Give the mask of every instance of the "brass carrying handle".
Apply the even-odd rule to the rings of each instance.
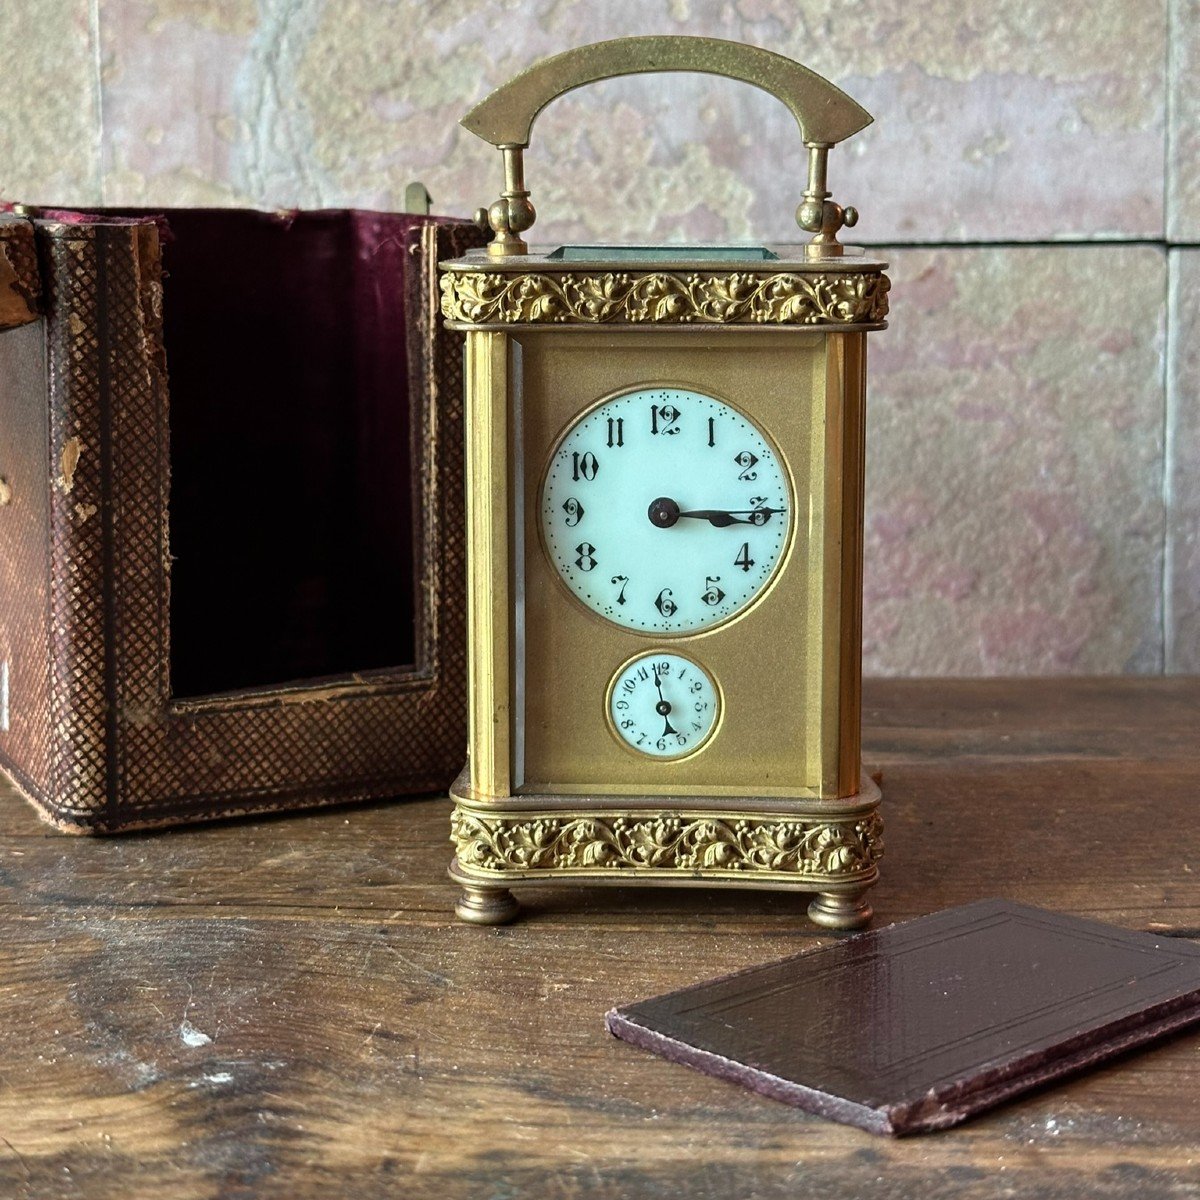
[[[537,216],[524,183],[523,151],[529,144],[534,119],[554,98],[591,82],[633,74],[684,70],[718,75],[755,85],[779,99],[795,117],[809,154],[808,185],[796,216],[801,228],[816,234],[809,252],[816,256],[840,254],[836,231],[858,219],[855,210],[833,204],[826,189],[827,149],[863,129],[874,118],[835,85],[793,60],[761,48],[719,39],[685,36],[648,36],[616,39],[587,45],[544,59],[495,90],[461,119],[462,126],[502,150],[506,184],[500,199],[491,205],[486,215],[495,235],[487,250],[494,255],[524,254],[528,247],[520,235],[532,226]]]

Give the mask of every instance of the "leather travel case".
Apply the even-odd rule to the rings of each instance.
[[[436,261],[483,243],[475,225],[416,215],[355,212],[267,213],[231,210],[78,213],[43,210],[0,216],[0,765],[40,813],[64,830],[100,832],[445,789],[461,766],[466,738],[461,343],[436,320]]]

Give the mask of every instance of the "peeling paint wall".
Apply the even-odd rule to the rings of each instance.
[[[468,105],[539,57],[588,41],[634,33],[680,32],[741,39],[792,55],[840,84],[877,116],[876,124],[831,157],[834,194],[863,213],[854,239],[893,248],[894,326],[872,340],[865,660],[869,672],[949,674],[1200,670],[1200,473],[1191,468],[1200,420],[1200,360],[1189,339],[1200,225],[1198,0],[1099,0],[1087,6],[1048,0],[809,0],[613,0],[602,5],[575,0],[24,0],[5,9],[0,47],[0,191],[32,203],[399,207],[409,180],[424,180],[439,211],[468,213],[495,195],[499,156],[456,125]],[[671,76],[608,82],[556,101],[538,121],[527,165],[543,239],[792,239],[804,153],[788,113],[768,96],[730,81]]]

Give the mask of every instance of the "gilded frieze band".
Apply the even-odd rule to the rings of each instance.
[[[664,870],[701,873],[726,871],[799,875],[822,881],[860,875],[874,868],[883,854],[882,820],[876,811],[835,819],[780,819],[669,813],[650,816],[485,814],[457,809],[453,816],[451,837],[460,867],[487,871]]]
[[[888,314],[888,279],[881,271],[752,273],[748,272],[681,273],[653,272],[551,273],[448,271],[442,275],[442,313],[447,320],[465,325],[482,326],[525,324],[653,324],[829,326],[879,326]]]

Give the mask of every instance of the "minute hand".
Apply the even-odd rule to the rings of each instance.
[[[726,527],[737,524],[749,524],[760,526],[766,523],[772,515],[783,513],[784,509],[772,508],[764,506],[750,510],[737,510],[733,511],[702,509],[698,510],[682,511],[678,514],[680,518],[692,518],[706,520],[714,527]]]

